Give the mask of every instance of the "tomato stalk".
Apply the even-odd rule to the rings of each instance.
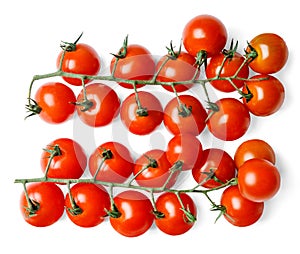
[[[180,192],[176,191],[178,192],[175,192],[175,196],[176,195],[179,202],[181,206],[181,209],[185,215],[187,219],[186,223],[193,223],[197,220],[195,216],[196,215],[193,215],[190,211],[188,207],[185,207],[180,196]]]
[[[53,148],[54,149],[42,149],[45,151],[49,153],[50,154],[48,162],[45,170],[44,177],[46,180],[48,177],[48,172],[51,164],[54,157],[57,156],[61,155],[61,151],[58,145],[54,145]]]
[[[98,167],[94,175],[93,179],[96,180],[97,176],[103,165],[106,160],[109,159],[113,158],[113,152],[112,154],[111,150],[107,149],[103,149],[103,150],[100,155],[102,159],[101,162]]]

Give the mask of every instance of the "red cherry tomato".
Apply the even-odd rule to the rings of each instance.
[[[224,191],[221,197],[221,205],[226,208],[226,212],[224,215],[225,219],[234,226],[243,227],[249,226],[253,224],[258,221],[261,217],[263,213],[264,207],[264,202],[254,202],[247,199],[242,196],[237,186],[230,186]]]
[[[199,167],[194,167],[192,170],[192,174],[197,183],[203,182],[202,186],[208,188],[213,188],[217,187],[235,177],[236,170],[234,161],[229,154],[225,151],[221,149],[213,148],[203,150],[202,160]],[[205,181],[209,174],[213,174],[218,180],[210,179]]]
[[[272,198],[278,191],[280,187],[280,183],[281,179],[280,174],[277,168],[270,162],[266,160],[254,158],[246,161],[239,169],[238,174],[238,186],[242,196],[252,201],[257,202],[263,202]]]
[[[37,227],[44,227],[49,226],[53,224],[59,220],[63,214],[64,210],[64,194],[58,186],[53,183],[43,182],[37,183],[31,183],[26,185],[26,187],[30,204],[29,205],[24,192],[23,192],[20,199],[20,209],[25,221],[30,224]]]
[[[252,140],[247,140],[240,144],[236,150],[234,155],[234,159],[237,169],[243,165],[246,161],[255,158],[268,160],[275,165],[276,159],[275,153],[272,147],[266,142],[262,140],[258,139],[250,139]]]
[[[155,221],[156,226],[163,232],[170,235],[180,235],[185,233],[191,229],[194,225],[194,221],[190,221],[184,212],[182,206],[188,211],[196,218],[197,214],[197,209],[195,204],[191,197],[184,193],[179,193],[182,203],[181,204],[177,197],[175,193],[165,192],[158,197],[156,201],[156,207],[159,212],[163,214],[163,218],[156,218]]]
[[[209,15],[199,15],[190,20],[186,25],[184,29],[182,37],[183,39],[183,44],[185,48],[191,55],[196,56],[199,51],[203,50],[207,52],[208,57],[210,57],[221,52],[225,45],[227,40],[227,33],[226,29],[224,25],[220,20],[213,16]]]
[[[119,58],[117,65],[115,68],[114,77],[122,79],[135,80],[149,80],[153,77],[155,70],[155,63],[153,58],[150,52],[145,47],[136,44],[132,44],[127,46],[126,56],[123,58]],[[122,82],[117,83],[123,87],[131,89],[134,87],[130,84]],[[116,57],[114,57],[111,62],[110,67],[111,72],[113,71],[116,61]],[[142,84],[136,84],[136,87],[139,88],[143,86]]]
[[[75,50],[71,51],[66,51],[62,63],[61,70],[65,72],[77,74],[92,75],[97,75],[100,69],[101,63],[100,57],[96,51],[90,46],[86,44],[80,43],[76,45]],[[80,86],[82,85],[82,80],[78,78],[74,78],[68,77],[63,76],[63,79],[71,85]],[[58,68],[61,61],[63,51],[58,55],[57,62],[57,66]],[[87,78],[84,83],[90,82]]]
[[[75,179],[77,179],[81,177],[86,167],[87,163],[87,158],[85,152],[79,143],[71,139],[67,138],[59,138],[49,143],[46,148],[42,153],[40,162],[42,171],[45,173],[50,158],[49,158],[52,152],[48,152],[55,150],[57,145],[60,151],[54,156],[51,162],[47,175],[50,178]]]
[[[182,105],[179,105],[177,98],[171,99],[165,107],[164,112],[164,124],[169,131],[174,135],[178,134],[182,134],[189,133],[196,136],[200,134],[204,129],[206,125],[205,121],[207,117],[207,113],[199,100],[193,96],[189,95],[179,95],[179,99]]]
[[[110,209],[110,198],[107,192],[104,187],[95,184],[89,183],[78,183],[73,185],[70,190],[75,206],[71,203],[69,192],[66,196],[65,200],[66,212],[69,219],[75,224],[81,227],[93,227],[98,225],[104,221],[104,216],[108,215],[105,211]]]
[[[246,106],[235,98],[223,98],[215,102],[219,109],[219,111],[213,113],[213,115],[208,119],[207,124],[209,131],[216,137],[222,140],[226,141],[230,141],[235,140],[241,137],[245,134],[249,127],[250,123],[250,115],[248,110]],[[211,109],[208,113],[209,114],[211,113]]]
[[[281,82],[276,78],[272,76],[268,75],[256,75],[252,77],[251,76],[250,81],[245,82],[246,86],[242,89],[244,93],[248,93],[248,89],[253,96],[248,102],[244,97],[243,100],[244,103],[251,113],[257,116],[267,116],[273,114],[279,110],[282,105],[284,101],[285,95],[285,91],[283,86]],[[258,79],[263,79],[266,78],[266,80],[262,80],[254,81]]]
[[[128,190],[120,193],[114,198],[114,202],[116,207],[120,214],[120,217],[116,218],[110,217],[110,222],[113,228],[119,233],[127,237],[134,237],[139,236],[143,234],[150,228],[154,221],[153,208],[151,202],[147,196],[140,192],[132,190]]]
[[[159,100],[152,94],[144,91],[137,92],[142,107],[146,109],[147,113],[145,116],[143,113],[139,114],[138,109],[139,109],[136,101],[136,97],[135,93],[131,94],[125,99],[121,105],[120,114],[121,119],[123,123],[130,132],[139,135],[145,135],[150,133],[156,129],[160,125],[163,120],[163,109],[161,104]]]
[[[272,33],[263,33],[254,37],[250,42],[250,47],[246,48],[246,52],[250,53],[252,47],[256,52],[257,56],[249,64],[250,68],[254,71],[258,73],[265,74],[270,74],[275,73],[281,70],[285,65],[287,61],[289,52],[287,46],[285,42],[281,37],[276,34]]]
[[[120,143],[116,142],[106,142],[97,147],[94,151],[89,158],[89,170],[91,174],[94,178],[97,173],[96,180],[102,181],[122,183],[131,175],[133,171],[134,163],[129,150],[125,146]]]
[[[108,86],[104,84],[98,83],[94,83],[86,86],[86,92],[87,100],[84,99],[84,94],[83,89],[80,93],[77,98],[77,103],[79,103],[76,109],[79,117],[84,123],[92,127],[99,127],[107,125],[113,121],[119,113],[120,106],[120,102],[119,98],[117,94],[113,89]],[[88,106],[87,110],[86,105],[92,103],[92,107]]]
[[[73,116],[75,109],[74,103],[76,100],[74,93],[70,88],[63,84],[58,82],[50,82],[40,86],[35,95],[35,100],[37,104],[41,107],[41,112],[40,110],[39,116],[45,121],[52,124],[56,124],[64,122],[68,120]]]

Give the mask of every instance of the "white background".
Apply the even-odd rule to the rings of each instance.
[[[245,1],[194,1],[190,0],[154,1],[56,1],[13,0],[0,2],[0,15],[1,37],[0,43],[1,111],[0,153],[1,163],[0,186],[0,253],[28,253],[41,251],[45,253],[79,253],[92,251],[103,252],[112,251],[120,253],[163,253],[181,253],[188,251],[203,253],[209,251],[227,253],[281,253],[287,249],[296,250],[299,237],[297,231],[299,227],[299,182],[300,172],[298,163],[299,155],[299,133],[296,121],[299,115],[299,77],[299,32],[298,25],[300,20],[296,1],[263,1],[259,0]],[[282,36],[288,45],[290,53],[287,65],[277,76],[286,87],[286,99],[280,111],[267,118],[252,118],[250,129],[246,136],[236,141],[223,144],[215,143],[204,132],[203,137],[204,146],[221,145],[232,155],[235,149],[243,140],[251,138],[262,138],[271,144],[276,151],[278,167],[282,176],[282,185],[279,194],[273,199],[266,203],[264,215],[258,223],[246,228],[236,228],[222,218],[214,225],[215,213],[209,211],[209,204],[203,197],[193,196],[199,208],[197,222],[192,230],[182,236],[172,237],[159,232],[155,227],[138,238],[126,238],[113,231],[108,221],[94,228],[84,229],[73,225],[65,216],[58,222],[52,226],[44,228],[35,228],[25,223],[19,211],[19,197],[23,187],[14,183],[14,179],[40,176],[39,159],[42,148],[50,141],[59,137],[68,137],[77,139],[89,152],[96,145],[111,138],[122,139],[136,153],[143,149],[164,146],[170,136],[161,128],[151,137],[144,137],[138,140],[115,133],[119,123],[118,119],[113,127],[93,130],[81,125],[77,119],[58,126],[47,125],[37,117],[24,121],[27,90],[33,75],[54,71],[60,40],[74,41],[80,33],[85,32],[81,41],[92,45],[103,59],[103,71],[107,70],[111,57],[109,53],[118,51],[125,36],[129,33],[129,42],[145,45],[155,56],[165,54],[165,48],[171,40],[178,46],[184,25],[192,18],[200,14],[212,14],[219,18],[227,28],[229,39],[234,38],[240,41],[240,52],[245,47],[246,41],[263,32],[273,32]],[[122,90],[122,100],[128,91]],[[145,146],[138,146],[143,142],[147,142]]]

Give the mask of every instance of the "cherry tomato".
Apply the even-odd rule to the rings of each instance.
[[[184,28],[182,37],[183,39],[183,44],[185,48],[191,55],[196,56],[199,51],[203,50],[207,52],[208,57],[210,57],[221,52],[225,45],[227,40],[227,33],[226,29],[224,25],[220,20],[213,16],[209,15],[198,15],[189,21]]]
[[[74,93],[70,88],[63,84],[58,82],[50,82],[40,86],[35,95],[35,101],[41,109],[39,116],[45,121],[52,124],[56,124],[64,122],[68,120],[73,116],[75,109],[75,105],[73,104],[76,100]]]
[[[114,198],[114,202],[116,207],[120,214],[120,217],[116,218],[110,217],[110,222],[113,228],[119,233],[127,237],[135,237],[144,234],[152,225],[154,220],[153,209],[151,202],[147,196],[140,192],[132,190],[128,190],[120,193]]]
[[[226,141],[230,141],[235,140],[241,137],[245,134],[249,127],[250,123],[250,115],[248,110],[246,106],[235,98],[223,98],[215,102],[219,109],[219,111],[213,113],[213,115],[208,119],[207,124],[209,131],[216,137],[222,140]],[[211,110],[207,113],[210,114]]]
[[[242,196],[237,186],[230,186],[222,193],[221,200],[221,205],[226,208],[226,212],[224,215],[225,219],[234,226],[243,227],[249,226],[253,224],[258,221],[261,217],[263,213],[264,207],[264,202],[254,202],[247,199]]]
[[[192,170],[192,174],[197,183],[203,182],[202,186],[208,188],[213,188],[217,187],[235,177],[236,170],[234,161],[230,155],[225,151],[221,149],[213,148],[203,150],[202,160],[199,167],[194,167]],[[217,181],[213,178],[206,181],[204,180],[211,174],[217,178]]]
[[[80,178],[84,172],[87,164],[87,158],[84,150],[79,143],[71,139],[67,138],[59,138],[49,143],[42,153],[40,162],[42,171],[45,173],[47,166],[49,162],[50,156],[53,151],[57,151],[50,164],[49,169],[47,175],[49,178],[76,179]],[[59,150],[56,149],[58,145]]]
[[[67,193],[65,200],[66,212],[69,219],[75,224],[81,227],[93,227],[98,225],[104,221],[104,216],[108,215],[105,211],[110,209],[110,197],[105,188],[100,185],[89,183],[77,183],[71,187],[70,191],[75,205],[72,204],[69,193]]]
[[[156,80],[160,82],[173,82],[186,81],[195,79],[200,75],[195,75],[197,69],[195,65],[195,58],[191,55],[185,52],[181,51],[177,57],[171,58],[168,54],[160,58],[156,66],[156,72],[160,71],[156,79]],[[193,82],[189,84],[176,84],[174,89],[178,92],[182,92],[189,89],[193,86]],[[171,92],[173,92],[172,86],[164,85],[162,87]],[[168,57],[170,59],[165,63],[165,62]]]
[[[79,117],[84,123],[92,127],[98,127],[107,125],[113,121],[119,113],[120,106],[120,102],[119,98],[117,94],[113,89],[108,86],[104,84],[98,83],[94,83],[86,86],[86,95],[87,97],[85,101],[84,97],[84,93],[83,89],[79,95],[78,94],[77,100],[77,104],[79,104],[76,109]],[[92,103],[91,108],[88,104]]]
[[[276,78],[272,76],[268,75],[256,75],[252,77],[251,76],[250,81],[245,82],[245,85],[243,89],[243,93],[248,93],[248,89],[253,96],[248,102],[244,97],[243,100],[244,103],[251,113],[257,116],[267,116],[273,114],[279,110],[282,105],[284,101],[285,95],[285,91],[283,86],[281,82]],[[267,80],[256,80],[259,79],[265,79]]]
[[[153,77],[155,70],[155,63],[153,58],[150,52],[145,47],[136,44],[132,44],[127,46],[126,52],[126,56],[123,58],[119,58],[117,65],[115,69],[114,76],[116,78],[132,80],[149,80]],[[118,84],[125,88],[133,89],[133,85],[126,83],[122,82],[118,82]],[[116,61],[116,57],[114,57],[111,62],[110,67],[111,72],[113,71]],[[139,88],[143,86],[142,84],[136,84],[136,87]]]
[[[169,131],[174,135],[178,134],[182,134],[189,133],[196,136],[200,134],[204,129],[206,125],[205,121],[207,117],[207,113],[199,100],[193,96],[189,95],[179,95],[178,97],[181,103],[181,105],[178,104],[178,100],[176,97],[170,100],[165,107],[164,112],[164,124]]]
[[[198,138],[192,135],[188,134],[181,134],[179,135],[175,135],[168,143],[166,153],[168,159],[172,165],[176,162],[179,161],[183,162],[182,169],[183,170],[188,170],[198,166],[202,158],[203,152],[202,145]]]
[[[97,173],[96,180],[121,183],[122,183],[133,173],[134,163],[129,150],[125,146],[120,143],[116,142],[106,142],[97,147],[94,151],[89,158],[89,170],[94,178]]]
[[[52,225],[60,219],[64,212],[64,194],[58,186],[53,183],[43,182],[37,183],[31,183],[26,185],[28,195],[30,204],[29,205],[24,192],[22,194],[20,200],[20,209],[25,221],[30,224],[37,227],[44,227]]]
[[[258,139],[252,139],[244,141],[242,144],[240,144],[236,150],[234,155],[234,159],[237,169],[243,165],[246,161],[255,158],[268,160],[275,165],[276,159],[275,153],[273,149],[266,141]]]
[[[181,193],[179,194],[182,204],[180,202],[177,197],[175,193],[165,192],[158,197],[156,201],[156,207],[159,212],[163,214],[163,218],[156,218],[155,221],[156,226],[163,232],[170,235],[180,235],[185,233],[193,227],[195,221],[190,221],[184,212],[182,206],[183,204],[184,208],[196,218],[197,214],[197,209],[195,203],[189,195],[185,193]]]
[[[86,44],[80,43],[75,45],[75,50],[66,51],[62,62],[61,70],[65,72],[77,74],[92,75],[97,75],[100,69],[101,63],[100,57],[96,51],[90,46]],[[64,77],[63,75],[63,79],[71,85],[80,86],[82,85],[82,80],[78,78]],[[63,51],[59,53],[57,60],[57,66],[58,68],[61,61]],[[90,82],[87,78],[84,83]]]
[[[130,132],[134,134],[141,135],[145,135],[150,133],[156,129],[160,125],[163,120],[163,109],[161,104],[159,100],[152,94],[144,91],[139,91],[138,95],[141,105],[143,109],[139,109],[136,99],[136,95],[137,94],[133,93],[126,98],[121,105],[120,114],[121,119],[123,123]],[[146,108],[146,114],[143,113]],[[139,112],[143,111],[142,113]]]
[[[243,67],[239,70],[244,61],[244,57],[240,54],[236,52],[232,58],[227,58],[220,72],[220,69],[225,58],[225,55],[222,53],[212,56],[205,70],[207,79],[211,79],[219,75],[219,77],[230,77],[236,74],[237,70],[239,71],[237,77],[242,78],[248,78],[249,74],[249,68],[247,64],[243,65]],[[214,80],[210,82],[212,86],[220,91],[225,92],[232,92],[236,89],[229,81],[225,80]],[[241,88],[244,84],[244,80],[232,79],[232,81],[237,88]]]
[[[287,61],[289,52],[287,46],[285,42],[279,35],[272,33],[263,33],[254,37],[250,42],[250,46],[246,50],[247,53],[250,53],[252,47],[256,52],[257,56],[249,64],[250,68],[254,71],[258,73],[265,74],[270,74],[275,73],[282,69],[285,65]]]
[[[136,177],[135,178],[136,182],[141,186],[158,188],[163,187],[167,180],[169,181],[165,187],[169,188],[173,186],[176,181],[179,171],[175,172],[171,177],[171,168],[172,166],[168,160],[166,154],[163,150],[155,149],[146,152],[135,161],[135,165],[133,173]]]

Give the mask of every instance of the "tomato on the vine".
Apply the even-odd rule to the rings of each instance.
[[[180,196],[181,202],[179,200],[176,194],[169,192],[165,192],[158,197],[155,203],[157,211],[163,215],[155,218],[155,223],[158,228],[163,232],[170,235],[180,235],[185,233],[192,228],[196,219],[197,215],[197,209],[195,204],[192,198],[186,193],[182,193],[178,194]],[[184,208],[189,214],[193,216],[192,221],[183,210]]]
[[[110,87],[104,84],[100,83],[94,83],[86,86],[85,89],[85,93],[83,89],[80,93],[77,98],[77,113],[80,119],[86,124],[92,127],[97,127],[104,126],[112,122],[116,117],[119,113],[120,107],[120,100],[116,92]],[[86,98],[84,98],[84,94],[86,94]]]
[[[109,195],[103,186],[91,183],[77,183],[70,188],[71,197],[68,192],[65,198],[66,213],[69,219],[75,224],[81,227],[93,227],[98,225],[104,221],[104,217],[107,215],[106,211],[110,209],[110,199]]]
[[[121,183],[125,181],[133,172],[134,164],[132,157],[129,150],[122,144],[117,142],[107,142],[98,146],[90,156],[89,159],[89,170],[91,174],[96,180]]]
[[[263,213],[264,209],[264,202],[254,202],[247,199],[242,196],[237,185],[234,186],[231,186],[224,190],[221,197],[221,205],[225,207],[226,210],[224,214],[225,219],[234,226],[243,227],[249,226],[253,224],[258,221],[261,217]]]
[[[154,220],[153,209],[150,199],[144,194],[140,192],[132,190],[128,190],[118,194],[118,195],[114,197],[114,204],[120,216],[110,217],[110,222],[112,226],[116,231],[122,235],[129,237],[135,237],[144,234],[152,225]]]
[[[26,188],[29,200],[28,201],[24,191],[21,195],[20,202],[20,209],[25,221],[30,224],[37,227],[42,227],[49,226],[53,224],[59,220],[63,214],[64,210],[64,195],[61,189],[54,183],[42,182],[32,183],[26,185]]]
[[[49,143],[46,148],[42,152],[40,161],[42,170],[45,174],[50,158],[51,160],[51,154],[55,153],[52,159],[47,172],[47,177],[52,178],[73,179],[77,179],[81,177],[86,167],[87,163],[87,157],[85,152],[81,145],[77,142],[71,139],[67,138],[59,138]]]
[[[208,57],[212,56],[219,53],[224,47],[227,41],[227,33],[226,29],[224,25],[220,20],[213,16],[209,15],[198,15],[189,21],[184,28],[182,37],[183,39],[183,44],[185,48],[191,55],[196,56],[201,50],[206,52]]]
[[[164,109],[164,124],[169,131],[174,135],[178,134],[182,134],[189,133],[196,136],[200,134],[204,129],[206,125],[205,121],[207,117],[207,113],[199,100],[195,97],[191,95],[179,95],[177,100],[176,97],[170,100],[167,104]],[[180,104],[178,103],[178,99],[180,100]]]

